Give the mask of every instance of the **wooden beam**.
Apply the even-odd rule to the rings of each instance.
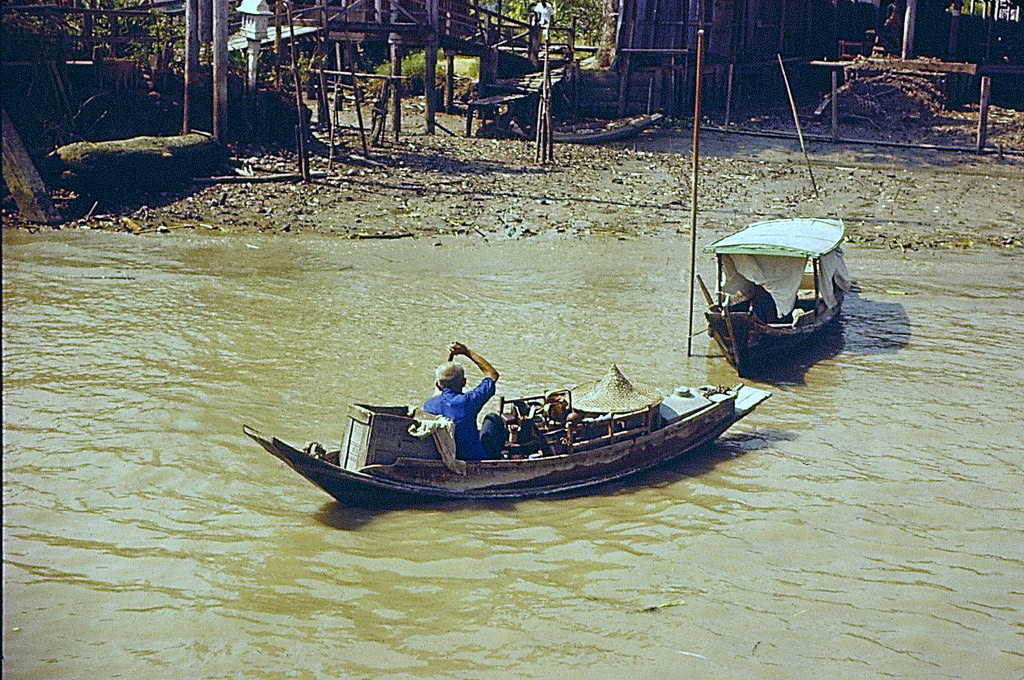
[[[946,62],[927,59],[870,58],[860,58],[855,61],[841,61],[813,60],[807,63],[813,66],[820,66],[830,68],[849,68],[867,72],[888,72],[901,71],[927,73],[962,73],[972,75],[979,71],[979,66],[973,63],[959,62]]]
[[[991,76],[982,76],[980,86],[979,119],[976,142],[976,149],[977,153],[983,153],[985,147],[987,135],[987,124],[991,93]]]
[[[213,0],[213,130],[214,138],[220,142],[224,142],[227,135],[228,111],[228,35],[229,31],[228,20],[228,0]]]
[[[917,0],[907,0],[903,28],[903,36],[901,50],[901,57],[904,59],[912,58],[914,54],[915,28],[917,11]]]
[[[199,63],[199,0],[185,0],[185,45],[182,134],[186,134],[191,131],[191,120],[190,116],[195,75],[198,71]]]
[[[4,109],[2,113],[2,172],[3,178],[17,205],[20,215],[28,221],[47,224],[59,223],[61,219],[50,198],[49,194],[13,124]]]

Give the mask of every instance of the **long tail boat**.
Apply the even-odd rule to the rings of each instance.
[[[705,315],[709,325],[708,332],[722,348],[726,358],[742,377],[772,369],[790,358],[790,350],[814,337],[838,318],[845,293],[852,285],[839,248],[844,238],[843,221],[831,219],[797,218],[757,222],[704,248],[717,257],[717,283],[714,297],[701,285],[709,306]]]
[[[340,448],[329,450],[315,442],[300,449],[273,437],[266,437],[246,424],[243,432],[306,479],[344,504],[360,506],[397,506],[450,499],[475,500],[516,499],[576,494],[674,460],[713,441],[771,395],[751,386],[678,388],[666,396],[649,386],[629,382],[613,364],[605,378],[575,388],[515,399],[499,398],[499,412],[510,433],[499,458],[466,462],[452,455],[453,445],[449,429],[423,427],[438,422],[436,417],[408,407],[358,404],[348,407]]]

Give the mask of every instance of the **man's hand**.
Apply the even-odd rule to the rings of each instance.
[[[498,372],[488,361],[464,344],[456,341],[451,343],[449,347],[449,362],[457,355],[462,355],[468,357],[481,371],[484,375],[497,381],[499,376]]]
[[[455,355],[460,355],[469,356],[470,349],[464,344],[455,340],[449,346],[449,362]]]

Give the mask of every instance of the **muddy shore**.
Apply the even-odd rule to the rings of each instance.
[[[384,146],[363,154],[357,133],[343,133],[334,163],[328,164],[326,143],[314,143],[311,165],[313,182],[205,183],[178,192],[149,195],[127,204],[98,203],[77,208],[83,216],[60,226],[146,233],[185,230],[295,234],[313,232],[351,238],[392,238],[464,235],[485,239],[526,238],[547,233],[577,236],[596,233],[634,239],[689,231],[691,210],[692,130],[652,129],[629,141],[607,146],[557,145],[553,167],[538,166],[532,142],[451,135],[441,130],[434,136],[424,135],[420,102],[411,99],[399,141],[390,136]],[[1024,148],[982,155],[946,150],[933,133],[906,140],[934,148],[807,142],[807,163],[797,140],[703,131],[700,140],[698,228],[716,233],[734,229],[756,220],[799,215],[843,218],[852,243],[893,248],[1020,248],[1024,241]],[[257,174],[297,172],[296,158],[289,151],[239,150],[237,156],[244,168]],[[460,133],[464,124],[460,117],[441,115],[443,127]],[[4,211],[4,228],[25,227],[14,214]]]

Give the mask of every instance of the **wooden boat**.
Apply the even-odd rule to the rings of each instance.
[[[328,450],[315,442],[300,450],[276,438],[268,438],[246,425],[243,432],[315,485],[346,505],[393,506],[448,499],[479,500],[512,499],[573,494],[666,463],[718,438],[725,431],[770,396],[769,392],[742,385],[728,387],[678,388],[667,397],[627,381],[614,365],[607,376],[591,385],[513,400],[499,398],[499,411],[510,432],[500,459],[473,461],[454,460],[444,443],[443,428],[424,438],[412,434],[435,417],[408,408],[359,404],[349,407],[339,450]],[[606,385],[621,389],[613,402],[592,396]],[[626,410],[604,410],[609,404]]]
[[[553,141],[559,143],[570,143],[586,145],[597,145],[630,139],[656,124],[665,117],[660,113],[653,113],[639,116],[628,120],[606,123],[607,127],[593,128],[582,127],[570,130],[553,130],[552,135]],[[510,132],[514,137],[526,141],[534,141],[534,136],[514,127]]]
[[[553,131],[552,135],[555,142],[589,145],[603,144],[628,139],[637,135],[662,120],[664,116],[660,112],[641,116],[611,127],[591,130],[587,129],[582,129],[570,131]]]
[[[800,218],[759,222],[707,246],[704,251],[716,254],[718,268],[715,298],[700,284],[710,307],[706,314],[710,334],[722,348],[726,357],[741,376],[767,371],[787,358],[786,352],[817,335],[838,317],[845,293],[852,285],[839,249],[845,235],[841,220]]]

